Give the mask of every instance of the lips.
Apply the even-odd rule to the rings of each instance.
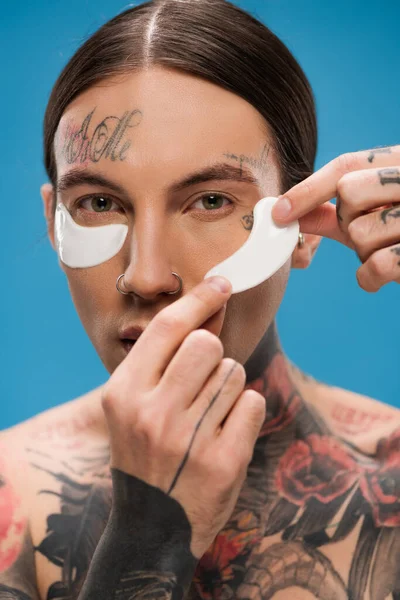
[[[144,327],[138,326],[130,326],[120,332],[120,339],[123,340],[131,340],[136,341],[144,331]]]
[[[120,339],[123,347],[128,354],[140,336],[144,332],[145,327],[139,326],[129,326],[120,332]]]

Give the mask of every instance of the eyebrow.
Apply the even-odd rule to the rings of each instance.
[[[180,180],[173,183],[169,188],[169,192],[178,192],[192,186],[214,180],[225,181],[234,181],[259,186],[260,182],[252,173],[252,172],[242,165],[238,167],[225,163],[219,163],[192,173]],[[126,194],[125,189],[114,181],[100,174],[91,171],[74,168],[60,177],[56,186],[56,193],[63,192],[80,185],[86,185],[106,187],[119,194]]]

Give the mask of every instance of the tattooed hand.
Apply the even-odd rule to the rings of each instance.
[[[284,194],[282,212],[278,204],[274,207],[273,216],[280,225],[300,218],[300,229],[305,233],[313,233],[334,239],[348,246],[356,251],[362,263],[357,272],[357,279],[360,286],[368,292],[376,292],[385,284],[392,282],[400,283],[400,146],[379,148],[341,155]],[[336,207],[328,201],[336,196]]]
[[[130,475],[163,493],[165,498],[170,497],[179,503],[187,517],[191,530],[191,552],[196,557],[201,557],[230,517],[240,492],[260,429],[265,417],[265,399],[253,389],[243,392],[246,378],[244,368],[233,359],[223,358],[223,346],[218,337],[205,329],[198,329],[220,310],[224,310],[231,290],[219,290],[210,278],[163,310],[155,317],[108,381],[104,389],[102,402],[110,432],[111,442],[111,468]],[[163,513],[163,506],[159,503],[159,513]]]

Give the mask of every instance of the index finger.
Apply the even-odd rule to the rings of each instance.
[[[155,387],[172,358],[188,334],[202,325],[226,303],[232,291],[232,286],[228,280],[220,276],[213,276],[204,280],[183,296],[162,310],[154,317],[120,366],[121,370],[126,370],[127,375],[135,372],[135,380],[138,386],[142,389]],[[219,286],[219,282],[224,283],[224,290]]]
[[[331,161],[303,181],[293,187],[279,198],[273,209],[272,214],[275,221],[280,224],[286,224],[299,219],[318,206],[327,202],[336,196],[338,182],[346,173],[359,170],[383,167],[398,166],[400,161],[400,146],[391,146],[344,154]]]

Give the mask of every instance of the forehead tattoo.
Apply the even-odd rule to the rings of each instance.
[[[81,164],[98,163],[102,158],[114,161],[118,160],[123,161],[132,142],[128,135],[129,130],[139,125],[142,119],[142,112],[137,109],[124,112],[121,117],[109,115],[96,125],[92,134],[88,135],[89,129],[94,118],[96,107],[86,115],[81,124],[77,125],[70,119],[62,133],[62,155],[67,164]]]

